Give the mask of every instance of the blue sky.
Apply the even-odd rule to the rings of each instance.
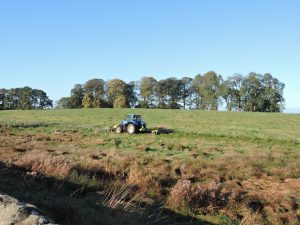
[[[172,76],[178,77],[187,76],[193,77],[197,74],[213,70],[225,77],[238,73],[246,74],[250,72],[270,73],[286,84],[285,95],[287,111],[300,112],[300,1],[260,0],[243,1],[237,0],[212,0],[208,1],[194,0],[125,0],[88,1],[46,0],[0,0],[0,88],[20,87],[25,85],[45,90],[54,101],[68,94],[75,83],[83,83],[92,77],[105,79],[120,78],[126,81],[137,80],[146,75],[161,79]]]

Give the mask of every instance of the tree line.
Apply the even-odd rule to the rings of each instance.
[[[42,90],[37,89],[33,89],[27,86],[22,88],[0,89],[0,110],[13,110],[20,109],[24,110],[39,109],[43,109],[53,107],[53,101],[49,99],[49,98],[46,93]]]
[[[224,103],[228,111],[276,112],[281,112],[284,108],[284,102],[283,93],[285,85],[269,73],[261,74],[252,72],[245,76],[237,74],[224,79],[212,70],[202,75],[200,73],[193,78],[189,77],[184,77],[180,79],[173,77],[157,80],[153,77],[149,76],[142,77],[139,81],[132,81],[127,83],[120,79],[114,79],[106,81],[102,79],[92,79],[83,84],[76,84],[72,89],[69,97],[63,97],[57,103],[57,108],[149,108],[172,109],[189,109],[218,110]]]

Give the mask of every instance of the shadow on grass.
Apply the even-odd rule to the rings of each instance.
[[[101,199],[101,195],[97,192],[96,188],[88,188],[81,185],[75,184],[69,181],[56,179],[52,177],[38,175],[34,176],[29,176],[23,168],[12,166],[8,166],[0,162],[0,191],[11,196],[16,198],[21,201],[35,205],[40,209],[41,213],[51,218],[57,223],[65,225],[107,225],[126,224],[130,225],[139,224],[147,225],[162,224],[172,224],[176,225],[191,224],[208,224],[207,222],[199,221],[194,218],[180,215],[166,209],[162,210],[159,206],[154,204],[144,215],[126,212],[118,209],[113,209],[102,206],[96,203]]]

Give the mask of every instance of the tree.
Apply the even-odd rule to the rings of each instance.
[[[244,77],[240,74],[234,74],[233,76],[229,77],[228,81],[229,81],[230,86],[232,90],[233,101],[232,106],[235,110],[240,111],[241,111],[243,107],[242,104],[242,100],[241,91],[242,83],[244,79]]]
[[[7,93],[7,94],[5,102],[6,106],[5,104],[5,109],[13,110],[14,109],[18,109],[20,93],[20,88],[14,88],[10,89]]]
[[[7,90],[5,89],[0,89],[0,110],[4,110],[5,98]]]
[[[128,107],[125,96],[121,95],[117,97],[114,101],[113,107],[116,108],[126,108]]]
[[[82,106],[85,108],[94,108],[94,102],[95,104],[94,97],[91,93],[85,93],[85,94],[82,101]]]
[[[19,96],[18,98],[17,109],[28,110],[34,108],[33,103],[33,98],[34,98],[33,94],[33,90],[29,87],[26,86],[26,87],[18,89],[17,88],[18,92],[17,92]]]
[[[224,80],[226,81],[222,81],[221,85],[220,83],[219,93],[220,95],[224,100],[226,104],[226,107],[228,111],[232,111],[232,98],[233,100],[232,93],[232,88],[231,90],[230,85],[228,81],[229,80]]]
[[[136,82],[132,81],[127,84],[126,83],[126,87],[125,98],[127,103],[125,104],[132,108],[133,108],[137,105],[138,97],[137,99],[136,86]]]
[[[187,77],[179,78],[171,77],[157,81],[152,77],[144,77],[138,82],[132,81],[126,84],[123,80],[115,79],[106,82],[101,79],[92,79],[87,81],[84,85],[76,84],[72,90],[70,98],[63,98],[57,103],[57,107],[62,108],[81,108],[82,106],[87,108],[100,107],[124,107],[167,108],[178,109],[195,108],[205,110],[218,110],[219,104],[225,101],[227,110],[241,111],[270,112],[281,112],[284,108],[284,100],[283,96],[284,84],[270,74],[264,74],[250,73],[245,77],[239,74],[235,74],[226,80],[212,70],[202,75],[200,74],[196,75],[194,79]],[[16,88],[0,92],[0,109],[33,108],[45,107],[45,101],[39,97],[38,90],[27,88],[22,89]],[[53,103],[49,99],[48,106]],[[137,96],[137,91],[139,91],[139,99]],[[43,97],[48,98],[44,92]]]
[[[43,90],[33,89],[34,96],[32,101],[34,106],[33,107],[33,108],[38,109],[42,109],[46,108],[53,107],[53,101],[49,99],[49,98],[45,92]]]
[[[204,109],[203,98],[204,98],[203,93],[202,87],[204,83],[204,79],[202,75],[200,74],[197,74],[193,80],[191,88],[193,102],[195,106],[195,108],[200,109]]]
[[[264,112],[281,112],[284,108],[284,103],[283,92],[285,85],[268,73],[264,74],[264,75],[252,72],[243,80],[241,89],[243,106],[243,111]]]
[[[154,108],[155,104],[154,106],[155,96],[157,87],[157,81],[152,77],[143,77],[140,81],[139,83],[140,95],[142,99],[142,104],[144,108]]]
[[[61,109],[67,109],[71,108],[70,103],[70,97],[64,97],[60,99],[56,102],[56,108]]]
[[[18,108],[20,105],[19,101],[20,99],[20,89],[22,88],[12,88],[8,90],[7,89],[6,95],[4,99],[4,108],[5,110],[9,110],[20,109]]]
[[[158,82],[156,86],[156,92],[158,101],[157,106],[157,107],[162,109],[167,108],[167,100],[168,90],[167,92],[168,87],[166,86],[168,86],[167,82],[169,82],[166,80],[162,80],[158,81]]]
[[[24,110],[37,109],[43,109],[48,107],[52,107],[52,100],[50,100],[45,92],[41,90],[31,88],[26,86],[27,87],[19,88],[13,88],[8,90],[2,89],[0,91],[0,109],[3,110],[9,110],[20,109]]]
[[[83,85],[83,90],[85,94],[84,98],[82,99],[85,99],[85,105],[82,101],[82,104],[85,108],[85,106],[89,106],[89,108],[93,107],[97,108],[106,106],[105,105],[105,82],[101,79],[92,79],[88,81]]]
[[[202,89],[203,97],[203,101],[206,109],[209,110],[218,110],[219,100],[219,90],[220,82],[222,81],[222,77],[219,75],[218,75],[213,71],[209,71],[203,75],[204,82],[203,85],[200,86],[201,91]]]
[[[193,79],[188,77],[184,77],[179,80],[180,90],[179,95],[182,101],[183,105],[183,109],[186,109],[186,105],[190,106],[189,107],[189,109],[191,109],[192,103],[191,99],[192,91],[192,85]]]
[[[111,102],[113,106],[119,105],[115,103],[115,101],[120,102],[121,98],[123,100],[125,97],[125,103],[126,107],[129,107],[129,104],[127,98],[126,100],[127,85],[125,82],[119,79],[113,79],[108,82],[108,94],[109,102]]]
[[[259,112],[262,110],[263,100],[263,94],[262,75],[260,74],[254,73],[252,72],[243,80],[241,90],[242,97],[243,109],[245,111]]]
[[[279,112],[283,111],[284,107],[284,103],[283,92],[285,85],[277,80],[279,79],[273,77],[270,73],[267,73],[263,75],[262,80],[262,84],[264,88],[263,99],[262,111],[267,112]]]
[[[158,100],[158,108],[169,108],[176,109],[180,108],[179,102],[180,98],[180,85],[181,85],[180,81],[173,77],[158,81],[156,87],[157,98]]]
[[[222,76],[218,75],[213,71],[209,71],[203,75],[197,75],[194,80],[193,83],[192,89],[194,94],[194,101],[196,105],[196,108],[204,110],[218,110],[219,100],[220,95],[219,92],[220,83],[222,80]]]
[[[167,78],[165,82],[166,84],[166,89],[168,105],[168,108],[173,109],[179,109],[180,107],[179,102],[178,104],[180,97],[180,88],[181,84],[180,80],[178,80],[174,77],[170,77],[172,78]]]
[[[244,79],[242,75],[238,74],[236,74],[226,79],[228,80],[222,81],[222,82],[220,86],[219,91],[220,96],[224,99],[226,103],[226,107],[228,111],[236,110],[241,112],[242,108],[241,88],[241,87],[243,79]]]
[[[82,101],[84,96],[84,92],[83,87],[81,84],[75,84],[72,90],[71,89],[70,104],[70,108],[81,108],[82,106]]]

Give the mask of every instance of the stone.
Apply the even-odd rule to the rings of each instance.
[[[55,224],[49,219],[44,216],[40,215],[38,208],[33,205],[25,203],[20,202],[16,199],[4,194],[0,193],[0,225],[45,225],[43,224],[52,225],[58,225],[56,224]]]

